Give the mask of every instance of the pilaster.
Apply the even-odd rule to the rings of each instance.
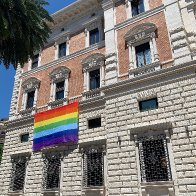
[[[166,21],[170,37],[171,45],[173,53],[174,63],[176,65],[190,61],[191,61],[191,53],[190,48],[188,43],[186,31],[183,23],[181,11],[179,6],[179,2],[175,0],[164,0],[165,7],[165,11]]]
[[[105,43],[106,55],[106,59],[105,66],[106,64],[105,75],[105,83],[106,85],[111,84],[117,82],[117,59],[116,50],[115,35],[114,24],[115,26],[114,8],[114,4],[113,0],[103,0],[102,2],[102,6],[104,11],[105,25]]]
[[[22,70],[20,65],[18,65],[18,67],[16,71],[15,79],[14,84],[13,92],[12,96],[10,109],[9,116],[10,119],[14,119],[16,117],[17,113],[17,109],[19,96],[19,92],[21,83],[21,76]]]

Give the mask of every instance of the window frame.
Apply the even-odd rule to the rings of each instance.
[[[55,101],[57,101],[65,98],[65,87],[66,83],[65,85],[65,80],[61,79],[63,80],[57,81],[55,83],[55,93],[54,97]],[[57,99],[57,93],[61,92],[62,90],[63,94],[63,97],[59,99]],[[58,83],[59,84],[62,83],[63,83],[63,87],[59,88],[61,89],[57,88]]]
[[[62,58],[66,56],[67,56],[67,42],[63,42],[59,44],[58,45],[58,59]],[[64,45],[65,45],[65,52],[64,50],[62,51],[66,53],[62,55],[61,52],[62,54],[61,49],[62,49],[61,46]]]
[[[26,113],[23,111],[32,111],[34,114],[37,102],[38,95],[38,91],[41,81],[34,77],[32,77],[26,80],[22,83],[23,92],[22,103],[21,110],[22,114],[23,112]],[[33,107],[29,108],[27,108],[27,104],[28,94],[29,93],[33,91],[35,91],[34,96],[34,98]]]
[[[106,174],[107,170],[106,163],[106,153],[105,149],[106,149],[105,145],[101,145],[93,144],[95,145],[83,146],[85,147],[81,148],[82,158],[82,185],[83,189],[90,189],[96,187],[100,187],[100,188],[105,186],[106,180]],[[87,162],[88,162],[87,158],[87,153],[90,153],[95,152],[96,154],[96,151],[100,153],[102,153],[102,165],[103,163],[101,170],[102,168],[102,172],[101,176],[102,180],[102,184],[95,186],[97,185],[92,185],[88,186],[88,176],[87,169],[88,171],[88,166]]]
[[[27,95],[25,107],[26,111],[28,109],[30,109],[34,107],[35,97],[35,91],[37,90],[33,89],[31,91],[27,91],[26,93]],[[30,98],[34,97],[33,98],[32,106],[29,107],[28,105],[29,103],[29,99],[30,97],[29,96],[32,92],[33,94],[34,95]]]
[[[42,154],[43,166],[43,174],[42,187],[43,191],[49,191],[47,190],[54,191],[59,190],[61,186],[62,168],[62,161],[63,157],[61,152],[53,152],[49,153],[45,152],[47,153]],[[48,189],[48,180],[47,182],[48,178],[48,160],[46,160],[54,157],[54,155],[57,160],[57,158],[59,159],[59,163],[58,168],[59,166],[58,182],[58,186],[56,187],[49,187]]]
[[[51,81],[50,98],[48,105],[49,109],[51,109],[53,107],[60,106],[58,105],[63,105],[68,103],[68,91],[69,79],[70,69],[64,66],[60,66],[55,69],[49,74]],[[61,99],[56,99],[56,84],[64,81],[64,97]]]
[[[166,136],[165,134],[155,134],[157,135],[146,136],[148,135],[138,137],[138,141],[137,139],[138,144],[139,156],[140,170],[140,174],[141,182],[147,183],[150,182],[159,182],[163,181],[165,182],[172,181],[172,176],[170,163],[170,159],[168,151],[167,141]],[[148,141],[151,143],[152,143],[158,140],[162,140],[162,147],[164,150],[164,154],[165,154],[164,158],[166,163],[167,180],[163,179],[153,180],[155,179],[147,179],[149,178],[148,174],[145,173],[149,170],[147,170],[146,165],[148,163],[144,163],[147,161],[144,155],[144,146],[143,142]],[[160,165],[158,164],[161,168],[161,162]],[[161,169],[157,167],[156,169]],[[155,153],[154,147],[153,150]],[[151,161],[153,159],[152,157]],[[159,156],[158,158],[160,158]],[[157,166],[157,164],[155,165]]]
[[[130,18],[136,17],[144,13],[149,10],[149,5],[148,1],[144,0],[143,1],[143,3],[144,11],[136,15],[133,15],[132,10],[132,0],[125,0],[126,2],[126,8],[127,16],[128,20]]]
[[[95,90],[100,88],[101,86],[101,81],[100,68],[96,69],[94,69],[89,71],[89,82],[88,80],[89,84],[89,90]],[[94,85],[95,87],[90,86],[93,84],[90,82],[95,81],[95,84],[97,85]],[[94,73],[96,73],[96,74],[93,75],[95,76],[93,78],[92,73]],[[99,75],[99,77],[95,75],[97,74]],[[100,82],[97,81],[98,79],[99,81]],[[100,72],[98,73],[95,72]]]
[[[30,134],[27,132],[25,133],[20,134],[20,143],[25,143],[29,142],[29,138]],[[28,135],[28,140],[26,141],[22,141],[22,137]]]
[[[22,155],[23,154],[16,156],[15,154],[12,158],[11,156],[12,169],[11,176],[10,187],[10,191],[13,192],[23,192],[25,188],[26,182],[26,178],[28,166],[28,162],[30,158],[30,156],[28,155]],[[16,164],[20,162],[20,161],[24,161],[25,166],[23,176],[22,189],[16,189],[14,190],[15,183],[16,169]],[[19,168],[21,168],[20,166]],[[21,175],[21,172],[20,173]],[[18,183],[18,180],[17,181]]]
[[[70,33],[68,32],[63,32],[63,34],[59,34],[61,35],[54,38],[55,40],[54,46],[55,48],[55,60],[62,58],[63,58],[69,55],[70,41]],[[62,43],[63,44],[66,43],[66,54],[65,56],[61,56],[60,58],[59,54],[59,47]]]
[[[101,116],[99,116],[97,117],[88,119],[87,121],[87,125],[88,129],[93,129],[100,128],[102,125],[102,120]],[[98,120],[96,119],[100,119],[100,125],[96,126],[90,126],[89,124],[90,120],[92,122],[94,120]]]
[[[89,31],[89,46],[96,44],[100,42],[100,31],[98,27]],[[94,40],[93,44],[92,42],[92,37],[93,35]],[[96,30],[97,30],[96,32],[95,30]],[[94,30],[95,32],[94,34]]]
[[[92,18],[89,22],[88,20],[84,25],[85,39],[85,46],[86,48],[94,45],[99,43],[104,40],[104,29],[102,19],[102,17],[98,16],[94,16],[93,19]],[[90,31],[94,30],[97,29],[98,29],[99,35],[99,41],[97,43],[91,44],[90,43]]]
[[[34,55],[34,57],[29,59],[29,63],[28,68],[29,72],[31,70],[33,70],[41,66],[41,51],[37,52],[35,52]],[[32,66],[33,64],[33,59],[37,54],[38,56],[37,66],[33,68]]]
[[[151,111],[151,110],[155,110],[159,108],[158,98],[156,97],[150,97],[152,98],[143,99],[138,101],[139,109],[140,112]],[[155,102],[156,106],[155,108],[150,108],[145,110],[140,107],[142,107],[141,104],[143,102],[152,101],[150,100],[155,100],[156,104]]]

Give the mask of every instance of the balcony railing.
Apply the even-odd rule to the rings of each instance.
[[[95,89],[82,93],[83,100],[89,99],[101,96],[102,94],[101,90],[102,89],[98,88],[96,89]]]
[[[154,72],[160,69],[161,67],[159,60],[158,62],[155,62],[151,64],[143,66],[144,67],[133,68],[135,69],[130,69],[129,72],[130,78],[136,77],[142,75],[149,73]]]

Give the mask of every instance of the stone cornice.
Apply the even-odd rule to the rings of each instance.
[[[84,12],[88,12],[86,11],[96,6],[98,6],[98,1],[96,0],[77,0],[77,1],[67,6],[62,9],[51,15],[54,21],[54,25],[60,23],[67,21],[69,21],[76,17]]]
[[[15,119],[7,121],[5,125],[6,125],[6,129],[5,131],[15,130],[17,126],[18,127],[29,127],[29,125],[32,125],[33,127],[34,123],[34,115],[27,115],[29,116],[18,117]]]
[[[103,42],[100,42],[89,47],[82,50],[78,51],[74,53],[58,59],[49,63],[36,68],[23,73],[22,75],[22,79],[23,78],[30,76],[35,73],[45,70],[51,67],[53,67],[57,65],[62,63],[66,63],[66,61],[70,60],[77,57],[90,52],[97,49],[101,48],[105,46],[105,41],[101,41]]]
[[[137,84],[138,87],[139,83],[146,83],[150,81],[156,81],[156,83],[153,84],[156,85],[160,85],[160,82],[158,82],[162,78],[171,77],[171,79],[173,79],[172,75],[176,75],[178,72],[179,74],[189,70],[193,71],[191,72],[193,73],[188,75],[191,76],[195,76],[196,62],[196,60],[194,60],[186,63],[170,67],[171,68],[161,69],[160,70],[153,72],[149,73],[136,77],[130,79],[122,80],[124,81],[119,81],[116,83],[106,86],[102,87],[102,90],[106,95],[112,93],[112,96],[116,97],[116,92],[119,96],[120,92],[118,92],[123,90],[127,87],[132,90],[133,90],[132,86]],[[175,81],[177,81],[177,78],[175,78]],[[188,78],[188,76],[184,76],[187,78]],[[172,80],[168,81],[167,82],[171,82],[171,81]],[[162,82],[162,83],[166,83],[166,82]]]

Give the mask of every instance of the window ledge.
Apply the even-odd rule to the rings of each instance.
[[[53,108],[64,105],[66,102],[67,104],[68,99],[66,98],[62,98],[64,99],[61,99],[49,102],[48,105],[49,106],[52,108]]]
[[[161,65],[160,61],[158,61],[151,64],[147,65],[145,65],[145,66],[132,69],[129,70],[130,79],[131,78],[135,77],[149,73],[154,72],[161,69]]]
[[[82,192],[82,196],[84,196],[88,193],[91,195],[95,195],[104,196],[105,194],[105,188],[106,187],[102,186],[97,187],[99,186],[95,186],[93,187],[83,187]]]
[[[142,188],[155,187],[173,187],[174,186],[174,182],[172,181],[157,181],[155,182],[142,182],[141,185]]]
[[[43,189],[42,192],[45,193],[58,193],[59,191],[59,189],[57,188],[53,189]]]
[[[23,190],[19,190],[21,191],[10,191],[9,190],[8,195],[14,195],[18,196],[19,195],[23,195],[24,194]]]
[[[36,111],[36,107],[31,107],[33,108],[29,108],[24,110],[22,110],[18,113],[23,116],[34,114]]]

